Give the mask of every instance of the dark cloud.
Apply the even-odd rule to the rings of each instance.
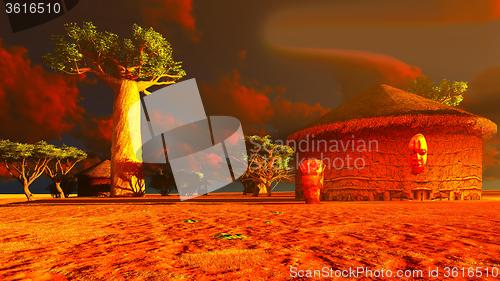
[[[213,115],[227,115],[234,116],[240,119],[245,129],[253,132],[264,127],[267,121],[273,116],[273,112],[269,96],[274,89],[268,87],[264,87],[256,89],[242,84],[239,71],[235,71],[231,74],[223,77],[216,83],[212,85],[202,85],[201,91],[204,98],[207,112]]]
[[[272,105],[274,110],[274,114],[270,123],[273,127],[278,129],[280,136],[285,136],[315,121],[329,110],[318,103],[312,104],[301,102],[293,102],[287,99],[282,94],[273,99]]]
[[[23,47],[16,47],[6,48],[0,41],[0,122],[2,126],[0,138],[22,141],[30,141],[59,139],[63,133],[68,132],[81,118],[82,110],[78,104],[79,92],[75,80],[71,80],[64,76],[47,72],[39,65],[34,65],[27,56],[27,49]]]
[[[240,72],[236,70],[229,75],[223,77],[216,83],[212,85],[203,85],[201,90],[204,98],[208,113],[212,115],[226,115],[238,117],[243,125],[244,130],[246,134],[263,133],[265,132],[283,136],[292,131],[295,130],[319,117],[328,110],[317,104],[311,104],[287,100],[284,95],[285,89],[279,87],[259,86],[257,82],[253,82],[251,86],[244,84],[241,80]]]
[[[154,26],[164,22],[168,22],[177,24],[190,34],[191,38],[195,41],[199,41],[199,33],[196,27],[196,20],[193,14],[193,0],[146,0],[141,2],[140,9],[146,23]]]
[[[434,79],[442,79],[469,80],[475,74],[487,67],[500,63],[498,48],[499,41],[497,36],[500,19],[500,1],[486,0],[473,1],[463,0],[433,0],[411,1],[386,0],[376,1],[363,0],[359,1],[321,1],[294,3],[271,13],[264,25],[263,33],[265,41],[273,47],[294,48],[315,48],[332,49],[340,51],[359,51],[387,55],[419,67],[425,74]]]
[[[477,0],[473,2],[469,0],[419,0],[415,1],[385,0],[378,1],[362,0],[360,1],[315,1],[313,6],[309,2],[290,5],[276,13],[271,20],[275,24],[285,28],[291,28],[306,25],[313,27],[319,25],[323,26],[344,25],[380,25],[395,24],[399,25],[426,24],[470,23],[491,21],[500,19],[500,0]]]
[[[496,67],[485,70],[476,76],[470,83],[470,89],[462,105],[466,109],[476,114],[482,115],[490,119],[500,125],[500,112],[497,107],[500,103],[500,83],[498,82],[500,79],[500,67]],[[486,141],[484,152],[484,176],[486,180],[500,179],[500,135],[497,133],[492,139]]]
[[[484,153],[484,176],[486,180],[500,180],[500,137],[496,136],[493,140],[488,141],[485,146]]]
[[[84,122],[82,122],[78,128],[71,133],[81,141],[88,151],[100,156],[102,158],[109,158],[111,149],[112,125],[112,121],[111,117],[93,117],[87,115]]]
[[[279,50],[300,62],[323,66],[324,71],[330,72],[332,77],[340,85],[340,89],[344,94],[351,95],[355,94],[369,87],[383,83],[399,87],[405,87],[411,81],[422,74],[421,70],[417,67],[408,64],[391,56],[361,51],[332,49],[303,48],[281,47]]]
[[[1,183],[6,181],[6,179],[10,180],[11,178],[9,177],[11,177],[6,168],[4,165],[0,165],[0,185]]]
[[[497,107],[500,103],[500,85],[499,81],[500,77],[500,67],[496,67],[494,68],[490,68],[483,71],[474,77],[469,84],[469,91],[463,103],[463,106],[472,111],[490,118],[497,122],[500,122],[500,112]]]

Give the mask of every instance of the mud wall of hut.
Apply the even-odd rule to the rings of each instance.
[[[320,139],[308,140],[309,144],[298,149],[298,161],[307,158],[313,158],[322,159],[327,166],[324,179],[324,184],[321,194],[322,200],[366,200],[435,199],[439,198],[464,200],[471,199],[480,199],[482,187],[482,165],[483,141],[480,137],[468,134],[459,134],[438,129],[431,131],[417,131],[405,129],[393,129],[380,131],[364,132],[354,134],[336,135],[332,134],[324,136]],[[428,157],[426,169],[422,174],[413,175],[410,168],[408,142],[415,133],[423,133],[427,139],[428,147]],[[303,199],[300,181],[301,175],[298,170],[296,181],[296,199]]]

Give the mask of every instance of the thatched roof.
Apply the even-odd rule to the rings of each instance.
[[[487,119],[457,108],[444,105],[440,103],[405,91],[397,88],[383,84],[347,101],[337,108],[332,110],[308,127],[291,135],[289,139],[298,139],[313,135],[317,136],[325,132],[348,133],[366,129],[384,128],[392,126],[406,126],[410,128],[453,127],[459,128],[468,132],[487,137],[497,133],[497,125]]]
[[[111,176],[111,161],[109,160],[104,160],[84,170],[77,174],[79,176],[84,175],[82,176],[87,176],[93,178],[110,178]]]

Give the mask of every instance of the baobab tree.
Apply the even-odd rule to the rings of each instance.
[[[172,46],[162,35],[151,28],[143,28],[134,24],[129,38],[120,39],[118,35],[105,31],[99,31],[93,23],[86,22],[81,25],[70,23],[65,25],[66,34],[53,37],[55,45],[53,51],[44,57],[48,66],[57,71],[72,75],[94,75],[111,87],[115,94],[112,118],[113,126],[111,159],[112,195],[121,195],[130,193],[127,182],[129,178],[124,172],[130,163],[141,163],[134,148],[140,147],[141,143],[140,122],[140,107],[134,106],[140,99],[140,93],[149,94],[148,89],[154,86],[172,84],[186,75],[180,62],[174,60]]]
[[[293,176],[292,169],[290,166],[290,161],[294,155],[294,151],[292,147],[282,144],[273,142],[269,135],[262,137],[255,135],[246,138],[248,150],[248,167],[246,172],[241,178],[242,182],[245,184],[251,183],[254,189],[253,192],[253,196],[258,196],[259,193],[266,193],[269,197],[273,189],[279,182],[292,180]],[[245,194],[247,191],[245,187]]]
[[[8,173],[14,178],[19,181],[23,187],[23,191],[28,201],[33,200],[33,195],[30,190],[30,185],[43,174],[47,164],[51,159],[51,153],[55,147],[43,141],[38,142],[34,144],[29,144],[13,142],[9,140],[0,140],[0,158]]]
[[[87,154],[83,151],[75,147],[63,145],[62,147],[55,147],[47,152],[51,160],[46,164],[45,171],[48,177],[54,182],[55,186],[60,198],[64,198],[65,195],[61,187],[61,183],[78,162],[87,158]]]

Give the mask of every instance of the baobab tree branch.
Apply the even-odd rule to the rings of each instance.
[[[151,81],[138,81],[137,83],[138,91],[146,94],[150,94],[151,93],[147,91],[147,89],[155,85],[155,83]]]
[[[116,68],[119,68],[121,73],[123,74],[128,73],[128,69],[125,67],[119,64],[115,65],[118,67]]]
[[[131,72],[141,67],[141,65],[137,65],[135,66],[127,67],[126,69],[130,72]]]
[[[175,81],[166,81],[164,82],[158,82],[153,85],[168,85],[176,83]]]
[[[152,81],[157,82],[159,82],[160,79],[164,78],[179,79],[183,77],[180,75],[173,75],[167,74],[163,74],[161,75],[160,75],[154,78]]]
[[[77,62],[75,60],[75,67],[76,71],[75,74],[83,74],[89,72],[90,72],[93,70],[89,67],[79,67]]]
[[[156,82],[153,80],[149,81],[138,81],[137,83],[138,91],[141,92],[142,92],[147,95],[151,93],[150,92],[146,90],[152,86],[163,85],[168,85],[173,84],[176,82],[174,81]]]
[[[92,70],[91,72],[104,82],[111,86],[115,86],[120,84],[120,79],[116,78],[109,74],[103,71],[101,66],[99,71]]]
[[[104,69],[103,69],[101,64],[100,63],[96,63],[97,70],[98,72],[103,74],[105,73]]]
[[[92,72],[92,69],[90,68],[81,68],[78,70],[74,71],[60,70],[63,72],[70,75],[79,75],[84,74],[90,72]]]

